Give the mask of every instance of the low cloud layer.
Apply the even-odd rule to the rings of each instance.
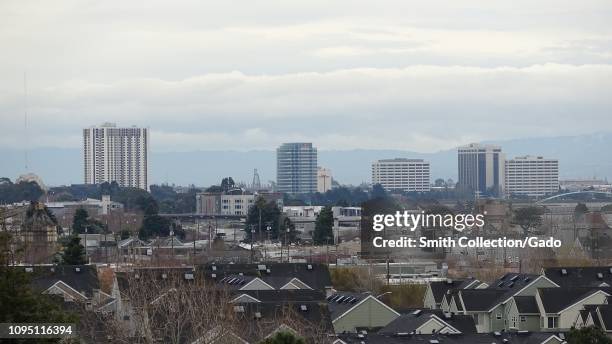
[[[609,2],[531,1],[509,3],[437,1],[425,6],[422,2],[392,1],[372,9],[372,2],[293,2],[282,5],[270,2],[223,5],[193,1],[175,3],[106,1],[95,4],[78,1],[38,2],[8,1],[0,5],[0,42],[3,48],[0,87],[0,147],[80,147],[81,128],[107,121],[152,128],[152,149],[162,151],[270,149],[285,141],[312,141],[322,149],[387,148],[432,152],[472,141],[581,134],[602,131],[611,127],[612,47]],[[29,83],[26,107],[23,85],[24,70]],[[24,109],[28,107],[28,136],[24,130]]]

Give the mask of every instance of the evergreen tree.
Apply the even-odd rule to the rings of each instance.
[[[85,255],[85,249],[80,243],[81,239],[77,236],[73,236],[64,248],[64,249],[61,255],[61,263],[64,265],[81,265],[86,264]]]
[[[331,243],[333,239],[333,223],[334,225],[332,208],[326,205],[321,211],[316,219],[315,228],[313,236],[313,242],[320,245],[325,244]]]
[[[578,330],[573,327],[567,335],[567,344],[581,344],[585,343],[592,344],[612,344],[612,340],[600,329],[591,325],[590,327],[584,327]]]
[[[0,306],[0,323],[73,323],[77,321],[75,316],[62,310],[59,304],[53,300],[50,296],[41,294],[31,290],[29,276],[22,267],[17,267],[9,266],[12,260],[10,256],[13,253],[10,233],[0,232]],[[36,342],[58,342],[57,339],[44,340],[40,339]]]
[[[77,234],[85,233],[85,229],[86,229],[89,223],[89,216],[87,211],[83,208],[78,208],[75,212],[73,219],[72,229],[73,233],[79,233]]]

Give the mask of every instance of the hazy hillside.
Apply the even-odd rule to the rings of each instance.
[[[200,151],[169,153],[151,152],[150,175],[151,183],[167,182],[184,185],[188,184],[205,185],[216,183],[224,176],[233,176],[235,180],[251,183],[254,168],[258,169],[262,183],[275,179],[276,164],[274,150],[241,152],[233,151]],[[568,137],[536,138],[495,142],[500,144],[508,157],[529,154],[560,158],[562,177],[612,177],[612,133]],[[360,150],[319,151],[319,164],[331,168],[336,179],[343,183],[359,184],[370,179],[370,163],[376,159],[397,157],[422,158],[429,160],[432,166],[432,179],[439,177],[456,179],[456,150],[450,150],[427,154],[395,150]],[[40,175],[47,184],[54,185],[76,183],[82,183],[82,170],[81,151],[77,149],[46,148],[33,150],[29,154],[30,170]],[[23,151],[0,149],[2,160],[0,164],[0,175],[14,179],[24,171]]]

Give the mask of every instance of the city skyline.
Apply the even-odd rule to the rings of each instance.
[[[612,80],[612,51],[609,22],[612,4],[604,1],[567,2],[529,1],[508,3],[439,1],[425,4],[414,1],[389,1],[375,8],[360,2],[298,2],[288,6],[269,2],[240,5],[187,2],[179,4],[106,2],[93,6],[66,1],[49,4],[8,1],[0,3],[0,43],[4,48],[0,85],[0,146],[13,149],[80,146],[79,128],[105,121],[149,127],[156,141],[151,150],[161,152],[232,149],[274,149],[279,142],[316,142],[319,149],[396,149],[430,153],[473,142],[610,132],[612,100],[607,96]],[[28,135],[24,135],[24,112],[28,112]],[[24,72],[28,83],[24,91]]]

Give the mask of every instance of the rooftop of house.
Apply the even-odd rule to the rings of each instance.
[[[539,288],[537,291],[541,299],[543,308],[546,313],[557,313],[597,292],[601,290],[609,294],[612,292],[609,288]]]
[[[402,344],[411,343],[434,344],[506,344],[510,343],[515,344],[550,344],[560,342],[564,336],[563,334],[536,332],[520,331],[515,332],[476,334],[453,334],[445,335],[441,334],[423,335],[415,335],[407,334],[398,336],[396,335],[387,335],[375,333],[369,334],[343,334],[339,335],[339,339],[344,343],[349,344]],[[551,337],[557,337],[557,341],[550,341]],[[336,343],[341,344],[341,342]]]
[[[466,279],[458,279],[454,280],[452,279],[448,279],[444,281],[434,281],[430,283],[430,287],[434,297],[436,303],[441,303],[444,296],[448,290],[453,289],[465,289],[467,286],[472,287],[479,284],[477,280],[473,278],[468,278]]]
[[[537,302],[535,296],[514,296],[514,300],[516,304],[519,314],[539,314]]]
[[[600,267],[565,267],[543,268],[543,274],[558,285],[562,287],[595,287],[606,286],[604,283],[608,286],[612,286],[612,266],[604,266]]]
[[[418,309],[402,315],[377,332],[383,334],[395,335],[405,333],[411,333],[431,319],[436,318],[462,333],[477,333],[473,317],[466,315],[453,315],[440,310]]]
[[[77,265],[71,266],[51,265],[45,266],[15,266],[14,269],[22,269],[30,275],[31,279],[31,283],[35,290],[42,292],[48,289],[59,281],[61,281],[75,291],[84,295],[88,298],[92,298],[95,290],[99,290],[100,286],[96,266],[92,265]]]
[[[464,290],[460,290],[459,293],[465,307],[465,312],[485,312],[490,310],[498,303],[502,302],[507,292],[506,290],[492,289],[468,289]]]
[[[328,296],[326,300],[329,308],[332,320],[335,320],[347,311],[352,308],[367,297],[373,295],[370,293],[363,293],[345,292],[339,291],[334,294]]]

